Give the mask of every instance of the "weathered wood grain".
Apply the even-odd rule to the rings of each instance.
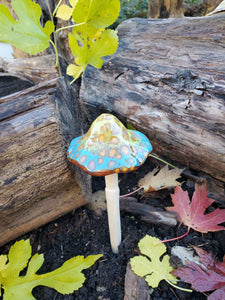
[[[47,55],[43,56],[38,56],[30,58],[24,58],[9,60],[5,60],[0,57],[0,72],[1,76],[13,75],[18,77],[22,77],[22,78],[35,84],[48,80],[53,79],[59,76],[59,70],[55,68],[55,55]]]
[[[120,208],[121,210],[126,212],[131,213],[140,217],[142,221],[144,221],[148,223],[161,224],[165,224],[169,226],[174,226],[177,224],[176,213],[172,213],[159,208],[156,208],[147,204],[137,202],[137,199],[132,197],[128,197],[120,199]]]
[[[158,20],[131,19],[123,23],[118,27],[119,39],[119,48],[116,54],[105,60],[102,70],[97,70],[91,67],[87,68],[83,78],[80,95],[82,100],[92,111],[93,117],[103,111],[112,112],[144,133],[146,133],[153,145],[154,152],[167,159],[186,167],[204,172],[221,181],[225,181],[225,48],[224,34],[225,30],[225,20],[224,15],[210,17],[170,19]]]
[[[149,287],[146,282],[144,277],[140,277],[135,274],[132,270],[129,262],[127,265],[125,277],[124,288],[124,300],[134,300],[139,299],[146,300],[150,300],[150,296]]]
[[[74,100],[78,98],[76,87],[70,87],[65,79],[54,79],[0,99],[0,168],[1,172],[0,183],[0,245],[20,235],[46,223],[86,203],[90,199],[91,191],[90,177],[83,172],[75,173],[69,168],[66,157],[66,152],[68,145],[72,138],[80,134],[82,129],[82,121],[79,117],[80,113],[76,111],[77,105]]]

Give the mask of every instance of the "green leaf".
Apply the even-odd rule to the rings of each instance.
[[[73,31],[69,35],[69,45],[73,55],[75,58],[75,64],[70,64],[67,69],[67,74],[73,76],[75,81],[83,72],[88,64],[100,69],[103,63],[102,57],[113,54],[116,50],[118,46],[118,37],[116,32],[109,29],[104,31],[104,28],[112,24],[118,17],[120,9],[120,0],[78,0],[70,5],[74,8],[72,14],[73,21],[77,23],[74,27]],[[63,7],[64,13],[68,15],[68,8]]]
[[[108,27],[110,25],[115,22],[119,15],[120,9],[120,1],[118,0],[79,0],[76,4],[73,11],[72,16],[72,18],[77,24],[82,23],[88,23],[93,25],[97,28],[101,29],[102,28]]]
[[[129,123],[126,124],[127,129],[132,130],[137,130]]]
[[[22,300],[26,299],[27,300],[35,299],[32,294],[32,289],[39,285],[47,286],[56,289],[59,293],[68,294],[80,288],[83,284],[85,280],[85,277],[81,271],[88,268],[94,264],[102,255],[92,255],[85,258],[81,256],[74,257],[68,260],[59,268],[49,273],[37,275],[36,273],[40,268],[44,261],[43,254],[36,254],[31,257],[31,248],[29,240],[21,240],[20,242],[16,242],[11,248],[8,255],[8,263],[6,264],[5,256],[0,256],[0,278],[5,291],[4,296],[4,300],[11,300],[15,299]],[[20,272],[27,266],[26,275],[20,277]],[[27,265],[29,258],[30,260],[28,266]],[[15,273],[11,271],[15,269]]]
[[[72,53],[75,57],[75,61],[76,65],[69,65],[67,69],[67,74],[75,77],[76,80],[78,74],[79,76],[84,70],[88,64],[100,69],[103,63],[102,57],[113,54],[116,50],[118,46],[118,37],[116,32],[109,29],[102,32],[102,30],[97,30],[91,25],[81,25],[79,31],[77,28],[73,32],[73,34],[69,33],[69,43]]]
[[[87,63],[97,68],[101,68],[103,61],[101,58],[108,55],[112,55],[116,50],[118,46],[118,38],[117,33],[113,30],[108,29],[103,32],[102,33],[100,37],[94,42],[92,44],[88,52],[87,59]]]
[[[147,235],[141,239],[138,245],[141,253],[146,256],[136,256],[130,260],[132,270],[134,271],[136,275],[142,277],[146,276],[145,279],[148,284],[153,288],[157,287],[161,280],[165,280],[170,283],[172,282],[176,282],[176,277],[170,273],[173,269],[169,262],[169,256],[165,254],[161,261],[160,258],[166,251],[166,247],[163,243],[159,243],[160,239]]]
[[[14,46],[25,52],[33,55],[43,51],[49,46],[50,36],[54,29],[54,25],[51,21],[47,21],[44,28],[40,25],[41,9],[39,5],[34,2],[30,0],[12,0],[11,3],[12,7],[17,16],[18,21],[14,19],[10,12],[8,8],[1,4],[0,5],[0,40],[4,42],[9,43]]]

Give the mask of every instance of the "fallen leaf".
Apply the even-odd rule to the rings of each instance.
[[[194,249],[189,247],[187,248],[188,247],[177,246],[173,246],[171,249],[171,255],[180,261],[178,262],[181,263],[183,267],[184,266],[189,262],[193,262],[197,264],[199,264],[199,257],[194,253]]]
[[[195,185],[195,191],[192,198],[192,201],[190,201],[187,191],[183,191],[181,187],[176,187],[174,192],[175,193],[171,195],[174,206],[165,208],[169,211],[177,212],[177,219],[185,225],[195,230],[203,233],[207,233],[209,231],[216,231],[225,230],[225,227],[217,224],[225,222],[225,209],[220,209],[218,208],[208,214],[204,214],[206,209],[215,201],[207,197],[208,193],[206,185],[198,186],[200,185]]]
[[[193,247],[198,255],[201,265],[188,261],[186,266],[177,269],[172,272],[174,275],[179,277],[183,281],[191,284],[193,289],[200,292],[206,292],[216,290],[208,296],[207,300],[220,300],[225,299],[225,255],[222,262],[216,260],[212,254],[207,252],[202,249],[197,247]]]
[[[169,170],[168,166],[166,165],[161,169],[155,168],[154,170],[145,175],[145,177],[141,178],[138,183],[138,186],[143,188],[145,193],[146,192],[157,191],[163,189],[176,186],[179,186],[181,183],[177,181],[184,169],[179,169],[177,168]]]
[[[77,256],[68,260],[60,267],[51,272],[43,274],[36,274],[44,262],[43,254],[35,254],[31,257],[32,250],[29,239],[25,240],[21,240],[15,243],[10,249],[8,255],[8,260],[6,255],[0,255],[0,289],[4,287],[4,300],[21,299],[31,300],[35,299],[32,294],[33,288],[39,285],[51,287],[63,294],[68,294],[82,287],[85,280],[85,276],[82,272],[83,269],[86,269],[93,265],[97,259],[98,259],[103,255],[91,255],[85,258],[82,256]],[[25,269],[27,267],[26,275],[20,275],[21,271]]]
[[[163,256],[162,260],[160,260],[161,256],[166,253],[166,246],[162,243],[157,243],[161,241],[158,238],[147,235],[139,241],[138,246],[141,253],[146,256],[137,256],[133,257],[130,261],[131,267],[135,274],[141,277],[145,277],[146,282],[153,288],[158,287],[158,285],[161,280],[165,280],[170,283],[172,282],[176,282],[176,277],[170,274],[173,269],[169,262],[170,257],[167,255]]]

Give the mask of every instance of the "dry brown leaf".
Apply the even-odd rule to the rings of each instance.
[[[145,193],[146,192],[156,191],[167,188],[181,185],[181,183],[177,181],[184,169],[179,169],[177,168],[169,170],[168,166],[166,165],[161,169],[155,168],[154,170],[150,172],[138,181],[138,186],[143,188]]]

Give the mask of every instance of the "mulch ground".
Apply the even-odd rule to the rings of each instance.
[[[124,299],[124,283],[127,264],[131,258],[139,253],[138,247],[137,247],[139,240],[147,234],[154,236],[162,240],[172,238],[184,234],[187,229],[184,225],[172,227],[166,225],[152,224],[148,224],[131,214],[121,212],[122,234],[122,243],[120,247],[118,255],[113,254],[110,247],[107,218],[107,213],[104,211],[93,211],[86,208],[79,208],[79,209],[64,216],[20,238],[30,238],[33,252],[44,253],[45,261],[39,273],[51,271],[59,267],[68,259],[74,256],[81,255],[103,254],[103,257],[98,260],[93,266],[83,272],[86,278],[84,286],[70,295],[61,295],[54,290],[46,287],[39,286],[32,291],[36,299],[43,300],[58,300],[62,299],[67,300],[77,299],[100,300],[115,300]],[[170,255],[171,247],[176,245],[187,247],[194,245],[214,254],[217,259],[221,260],[225,252],[225,231],[203,234],[191,230],[187,236],[180,240],[167,243],[168,254]],[[151,299],[156,300],[160,299],[193,300],[207,299],[207,294],[194,292],[190,293],[180,291],[168,285],[165,281],[161,281],[158,288],[151,290]],[[127,189],[134,187],[141,172],[137,171],[131,176],[127,174],[125,180],[122,180],[121,194],[124,194]],[[144,199],[137,195],[140,201],[146,202],[157,207],[173,205],[168,194],[165,199],[154,197],[154,199]],[[93,183],[96,189],[103,189],[104,185],[103,179],[97,178]],[[0,249],[0,253],[8,253],[9,247],[16,241],[13,241]],[[179,285],[187,288],[190,286],[183,283]]]

